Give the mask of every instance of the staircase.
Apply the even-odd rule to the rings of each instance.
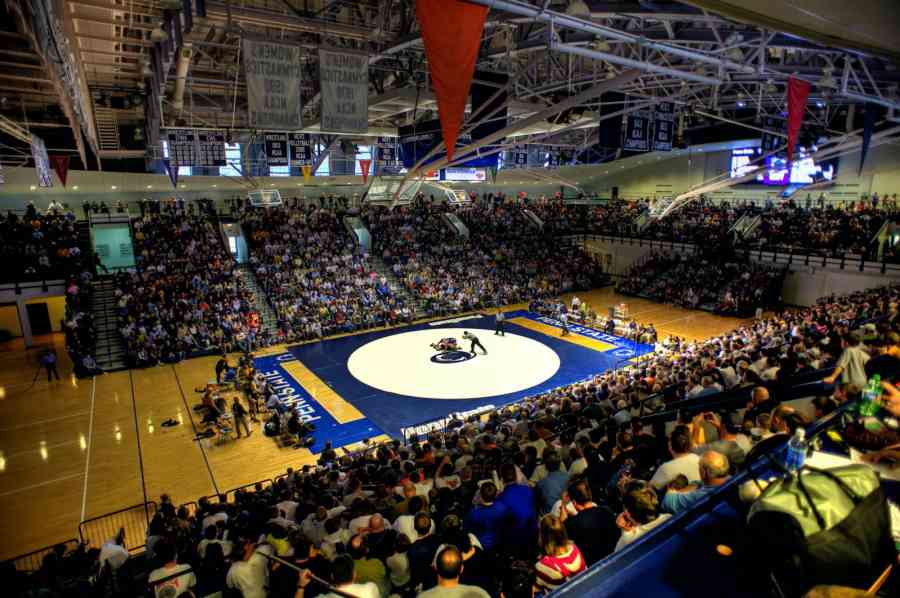
[[[84,221],[76,221],[76,228],[78,240],[78,247],[82,253],[82,256],[89,258],[93,252],[93,250],[90,233],[90,222],[86,220]]]
[[[95,357],[99,366],[107,371],[112,371],[126,368],[125,346],[119,329],[116,312],[115,288],[112,276],[95,277],[92,305],[95,329],[97,336]]]
[[[250,268],[249,264],[238,264],[237,271],[243,282],[245,289],[254,294],[254,308],[260,316],[261,329],[267,332],[271,335],[275,335],[278,329],[278,319],[276,314],[269,302],[265,291],[257,281],[255,276]]]
[[[116,151],[120,150],[120,142],[117,115],[115,109],[101,107],[94,105],[94,114],[98,137],[100,151]]]
[[[387,283],[393,294],[402,299],[404,303],[410,307],[413,313],[413,320],[419,320],[427,317],[427,313],[422,302],[411,293],[405,287],[379,255],[370,254],[371,263],[375,271],[386,279]]]

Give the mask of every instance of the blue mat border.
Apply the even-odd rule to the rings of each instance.
[[[343,398],[359,409],[375,427],[395,437],[400,437],[404,428],[445,417],[449,413],[465,412],[488,407],[500,407],[549,390],[586,379],[594,375],[620,366],[627,360],[651,351],[653,346],[637,343],[587,327],[571,325],[569,330],[574,334],[596,339],[615,345],[609,351],[600,352],[507,322],[507,330],[545,344],[559,355],[561,364],[556,374],[542,383],[521,391],[473,399],[426,399],[406,396],[375,389],[355,379],[347,369],[347,361],[352,353],[361,346],[376,339],[416,330],[431,329],[437,332],[443,328],[467,328],[478,332],[482,342],[490,349],[494,327],[494,316],[477,314],[386,330],[382,330],[289,347],[289,352]],[[524,317],[559,328],[559,322],[522,310],[506,312],[507,318]]]

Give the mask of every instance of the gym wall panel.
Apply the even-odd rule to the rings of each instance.
[[[54,332],[62,332],[62,322],[65,318],[65,298],[62,296],[48,296],[29,300],[25,303],[31,304],[46,303],[48,309],[51,327]]]
[[[17,337],[22,336],[22,332],[18,314],[18,310],[16,304],[7,304],[3,305],[0,305],[0,330],[7,330],[12,336]]]
[[[793,305],[810,306],[819,298],[833,294],[841,295],[898,282],[898,278],[870,273],[861,273],[857,271],[849,271],[827,270],[803,266],[795,267],[787,274],[782,290],[782,296],[785,303]]]

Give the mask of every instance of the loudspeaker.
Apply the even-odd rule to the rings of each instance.
[[[618,199],[619,191],[619,190],[618,186],[613,186],[611,190],[611,199],[615,200]]]

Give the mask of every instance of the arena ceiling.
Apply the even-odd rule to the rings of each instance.
[[[850,3],[814,0],[470,0],[490,7],[476,69],[510,75],[510,136],[518,142],[535,141],[580,147],[590,143],[597,124],[597,99],[585,101],[563,121],[528,123],[527,118],[608,80],[632,99],[669,99],[689,108],[688,127],[703,128],[726,121],[754,136],[765,115],[782,115],[788,75],[812,82],[808,119],[827,131],[845,131],[852,120],[849,106],[871,101],[890,109],[900,107],[900,48],[894,34],[900,29],[900,15],[891,0]],[[47,138],[50,149],[109,159],[144,158],[144,103],[148,95],[149,53],[160,34],[164,11],[182,11],[183,0],[4,0],[0,23],[0,158],[6,163],[27,159],[26,133],[31,130]],[[303,90],[304,122],[307,131],[317,131],[320,106],[315,49],[322,45],[363,50],[370,55],[369,134],[394,134],[399,126],[435,116],[436,107],[412,0],[205,0],[206,18],[196,18],[181,51],[168,67],[165,88],[161,90],[163,121],[166,125],[227,128],[238,132],[246,128],[246,89],[238,58],[241,38],[250,36],[292,41],[308,50],[304,59],[310,76]],[[41,31],[50,28],[58,42],[50,48],[41,43]],[[637,77],[622,76],[636,68]]]

